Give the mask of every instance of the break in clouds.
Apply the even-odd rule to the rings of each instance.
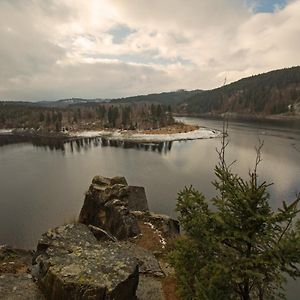
[[[109,98],[180,89],[207,89],[222,85],[225,77],[231,82],[240,78],[274,69],[298,65],[300,60],[300,0],[284,2],[280,1],[269,10],[265,11],[259,10],[259,1],[231,0],[191,0],[187,1],[177,0],[126,0],[50,0],[46,1],[32,0],[1,0],[0,5],[0,65],[0,100],[48,100],[73,97],[96,98]]]

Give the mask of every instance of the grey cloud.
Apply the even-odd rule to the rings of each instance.
[[[173,79],[165,72],[151,67],[112,62],[99,63],[88,64],[80,63],[75,65],[63,66],[61,65],[52,67],[47,73],[33,74],[29,80],[21,78],[16,85],[15,82],[5,82],[8,87],[7,91],[2,92],[2,96],[8,99],[23,99],[36,101],[39,100],[52,100],[61,98],[76,97],[83,97],[90,98],[99,97],[103,98],[120,97],[128,95],[134,95],[137,93],[144,93],[145,90],[156,92],[161,90],[165,87],[171,86]]]
[[[296,38],[299,34],[300,0],[289,1],[287,6],[272,13],[256,14],[246,5],[244,0],[191,0],[187,1],[175,0],[129,0],[99,0],[95,1],[77,0],[49,0],[45,1],[33,0],[1,0],[0,5],[0,100],[9,99],[16,100],[27,99],[31,100],[52,99],[71,97],[116,97],[183,88],[211,88],[221,85],[225,76],[231,81],[253,74],[277,68],[299,64],[300,40]]]

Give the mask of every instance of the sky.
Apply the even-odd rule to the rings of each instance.
[[[247,76],[281,68],[300,65],[300,0],[130,0],[0,0],[0,100],[28,100],[32,101],[65,99],[74,97],[91,98],[112,98],[182,89],[210,89],[223,85],[225,77],[228,83]]]

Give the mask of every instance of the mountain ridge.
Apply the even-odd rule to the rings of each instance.
[[[300,115],[300,65],[296,67],[281,69],[244,78],[230,84],[210,90],[208,90],[188,98],[181,104],[179,112],[184,112],[188,114],[209,114],[218,115],[226,113],[247,114],[253,114],[261,116],[283,114]]]

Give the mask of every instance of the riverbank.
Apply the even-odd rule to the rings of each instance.
[[[83,138],[94,138],[98,137],[108,139],[106,140],[142,143],[156,143],[172,141],[191,140],[213,138],[221,137],[221,132],[217,130],[201,127],[197,125],[193,125],[180,123],[175,124],[157,129],[149,130],[132,130],[110,129],[88,130],[69,131],[61,132],[52,132],[46,133],[33,130],[7,129],[1,129],[0,134],[0,140],[9,139],[19,141],[41,140],[46,142],[58,140],[61,141],[70,141]]]
[[[159,129],[151,130],[138,131],[122,130],[109,130],[91,131],[71,132],[69,135],[73,137],[100,137],[105,138],[109,140],[115,140],[128,142],[147,143],[154,143],[172,141],[192,140],[201,139],[216,138],[221,136],[221,132],[217,130],[196,126],[198,125],[191,125],[183,124],[181,125],[164,127]]]

